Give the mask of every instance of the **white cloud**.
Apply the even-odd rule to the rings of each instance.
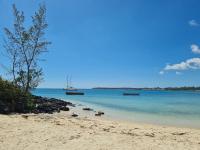
[[[178,75],[183,74],[180,71],[195,69],[200,69],[200,58],[191,58],[176,64],[167,64],[164,69],[163,69],[158,73],[161,75],[165,74],[166,70],[167,71],[173,70],[177,72],[174,72]],[[197,45],[196,44],[192,44],[190,47],[192,52],[196,54],[200,54],[200,47]],[[200,25],[200,24],[198,24],[195,20],[191,20],[190,23],[192,25]]]
[[[186,70],[188,68],[188,64],[185,62],[180,62],[182,63],[175,64],[169,65],[171,64],[165,65],[167,66],[163,69],[165,70]]]
[[[175,71],[179,71],[193,69],[200,69],[200,58],[192,58],[190,59],[189,59],[180,63],[176,64],[170,64],[166,65],[166,68],[165,66],[164,71],[174,70]]]
[[[191,20],[188,22],[190,26],[196,27],[200,25],[197,21],[193,19],[194,20]]]
[[[164,71],[160,71],[159,74],[162,75],[164,74]]]
[[[192,52],[196,54],[200,54],[200,49],[198,45],[194,44],[192,44],[191,47]]]

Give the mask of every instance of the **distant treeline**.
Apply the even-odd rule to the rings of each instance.
[[[189,87],[186,86],[182,87],[169,87],[163,88],[159,87],[149,88],[138,88],[124,87],[96,87],[92,89],[113,89],[128,90],[165,90],[180,91],[188,90],[193,91],[200,90],[200,87],[193,87],[195,86]]]
[[[168,88],[164,88],[164,90],[192,90],[192,91],[196,90],[200,90],[200,87],[166,87]]]

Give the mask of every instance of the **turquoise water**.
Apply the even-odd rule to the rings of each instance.
[[[159,124],[180,126],[200,128],[200,92],[184,91],[142,91],[144,90],[138,91],[128,91],[131,92],[139,92],[141,96],[122,96],[123,92],[127,92],[127,90],[107,90],[89,89],[85,89],[81,90],[86,94],[83,96],[71,96],[65,95],[65,91],[61,89],[37,89],[33,91],[33,94],[43,96],[50,97],[59,98],[70,101],[74,103],[80,103],[93,108],[97,110],[103,110],[109,117],[117,119],[122,119],[130,121],[135,121],[147,123],[154,123]]]

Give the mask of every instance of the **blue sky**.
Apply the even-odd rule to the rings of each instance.
[[[115,86],[119,87],[124,86],[132,87],[179,86],[200,86],[200,66],[199,62],[200,28],[200,0],[170,0],[166,1],[160,0],[69,0],[62,0],[56,1],[50,0],[46,1],[32,0],[0,0],[0,51],[3,51],[3,27],[11,27],[13,20],[11,5],[15,3],[18,9],[23,10],[25,14],[27,23],[30,21],[30,17],[37,9],[39,3],[45,2],[47,9],[47,21],[49,26],[45,37],[53,43],[49,47],[49,52],[41,56],[47,60],[39,64],[43,67],[45,81],[39,87],[62,87],[66,86],[66,76],[71,74],[74,87],[87,88],[99,86]],[[4,57],[0,56],[0,63],[8,65],[7,61]],[[0,67],[0,73],[3,77],[7,76],[4,70]]]

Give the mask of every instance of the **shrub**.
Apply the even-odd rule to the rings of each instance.
[[[13,85],[11,82],[4,80],[0,77],[0,113],[5,113],[16,112],[23,113],[29,111],[34,108],[34,105],[32,101],[32,97],[31,94],[24,94],[20,88]]]

